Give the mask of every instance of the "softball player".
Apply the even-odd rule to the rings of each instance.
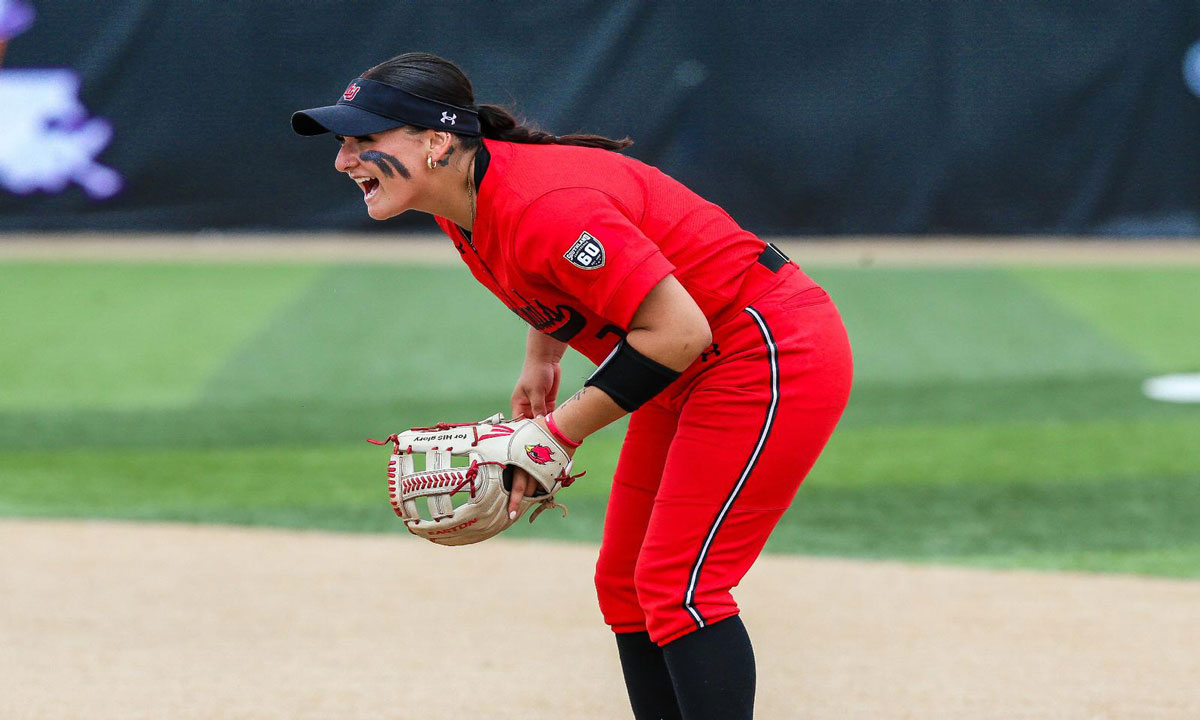
[[[613,631],[635,718],[751,718],[756,672],[752,648],[731,593],[758,555],[839,420],[850,393],[852,361],[844,327],[830,297],[781,252],[738,226],[727,214],[663,173],[616,152],[632,143],[583,134],[558,137],[524,127],[500,107],[475,104],[471,83],[455,65],[436,56],[410,52],[376,66],[351,82],[336,105],[297,112],[291,126],[302,136],[333,132],[342,143],[334,165],[361,186],[368,215],[381,220],[414,209],[433,214],[474,276],[529,325],[525,361],[512,396],[512,413],[531,415],[570,448],[626,413],[632,413],[613,483],[595,578],[601,612]],[[599,366],[581,390],[558,405],[559,360],[569,345]],[[534,484],[521,475],[514,481],[512,507]]]

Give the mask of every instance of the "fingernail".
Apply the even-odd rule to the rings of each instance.
[[[517,516],[517,512],[514,510],[509,512],[509,519],[511,520],[515,520]]]

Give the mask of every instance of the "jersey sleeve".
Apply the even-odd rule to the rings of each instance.
[[[675,269],[656,244],[642,232],[615,199],[597,189],[571,188],[550,192],[533,201],[526,209],[517,226],[513,247],[515,264],[560,291],[575,298],[591,311],[624,328],[628,327],[636,311],[651,289]]]

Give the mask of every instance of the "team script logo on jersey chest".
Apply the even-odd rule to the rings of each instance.
[[[603,246],[597,239],[585,230],[563,257],[576,266],[586,270],[598,269],[604,266],[605,260],[605,254]]]

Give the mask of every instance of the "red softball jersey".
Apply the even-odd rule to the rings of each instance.
[[[643,632],[660,646],[740,612],[731,592],[758,556],[838,422],[849,396],[853,362],[844,326],[830,298],[798,266],[768,252],[764,242],[741,228],[721,209],[654,168],[614,152],[569,146],[516,144],[485,139],[486,154],[476,157],[477,209],[473,235],[439,217],[475,277],[533,327],[567,343],[599,365],[608,356],[652,287],[672,273],[702,308],[713,331],[713,344],[668,388],[632,414],[611,490],[596,572],[597,595],[604,620],[617,633]]]
[[[474,232],[468,234],[448,219],[437,217],[438,225],[450,236],[475,277],[532,327],[568,344],[599,365],[627,331],[633,315],[650,290],[667,275],[672,273],[694,298],[714,328],[745,307],[748,291],[759,295],[765,287],[746,288],[747,270],[763,252],[766,243],[739,227],[728,214],[657,169],[616,152],[575,146],[522,144],[484,139],[489,164],[478,187]]]

